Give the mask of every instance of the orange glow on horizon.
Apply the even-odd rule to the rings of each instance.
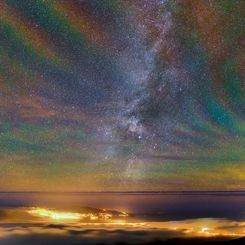
[[[94,222],[95,221],[100,221],[101,223],[106,222],[112,219],[113,218],[115,218],[113,214],[106,212],[102,208],[102,212],[98,212],[92,213],[93,212],[83,213],[71,212],[59,211],[52,209],[38,207],[34,207],[32,208],[27,210],[27,213],[33,216],[44,218],[54,221],[77,221],[82,220]],[[126,217],[129,215],[125,212],[123,212],[118,215],[118,217]]]
[[[81,219],[81,215],[78,213],[67,212],[55,211],[43,208],[33,208],[27,212],[30,214],[36,216],[48,218],[52,220],[77,220]]]
[[[149,232],[155,231],[160,237],[164,237],[164,231],[169,231],[169,237],[178,237],[195,238],[199,237],[208,238],[217,238],[221,237],[228,238],[236,238],[245,236],[245,221],[230,220],[222,218],[204,218],[190,219],[171,221],[148,221],[144,219],[130,216],[126,212],[112,211],[108,210],[105,212],[101,209],[94,209],[94,211],[90,209],[82,208],[81,211],[63,210],[59,210],[54,208],[36,207],[32,207],[28,208],[12,208],[5,211],[6,217],[0,221],[0,224],[11,224],[22,223],[24,218],[31,228],[33,224],[48,223],[46,224],[59,223],[66,224],[67,226],[72,225],[70,227],[79,231],[86,229],[111,230],[118,230],[122,229],[128,231],[133,231],[137,230]],[[28,213],[30,217],[23,215]],[[59,229],[58,232],[62,232]]]

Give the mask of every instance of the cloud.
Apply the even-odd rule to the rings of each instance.
[[[0,220],[1,220],[7,217],[7,213],[3,210],[0,210]]]
[[[27,213],[25,208],[11,208],[1,212],[4,218],[0,219],[0,244],[9,245],[37,245],[42,244],[53,245],[57,244],[61,245],[86,244],[112,244],[121,242],[126,243],[146,243],[157,240],[164,241],[171,239],[189,239],[198,238],[219,239],[226,240],[244,236],[245,221],[231,220],[223,218],[209,218],[183,219],[172,221],[147,221],[136,217],[132,218],[128,217],[124,219],[123,218],[104,221],[89,222],[81,220],[72,221],[62,220],[52,220],[41,217],[31,216]]]
[[[190,244],[200,244],[200,241],[209,243],[213,241],[225,241],[230,240],[231,244],[233,244],[233,240],[237,241],[233,238],[205,238],[205,236],[202,238],[190,238],[184,237],[185,229],[178,231],[160,230],[139,230],[131,231],[120,229],[113,230],[93,229],[76,230],[69,226],[57,227],[54,226],[48,230],[41,226],[34,226],[30,225],[25,227],[19,226],[15,226],[15,228],[0,228],[0,243],[6,245],[67,245],[90,244],[120,244],[118,243],[127,244],[147,244],[161,241],[161,243],[171,241],[175,244]],[[242,242],[243,242],[242,238],[237,240]],[[223,244],[222,242],[218,244]]]
[[[130,243],[151,241],[157,238],[162,240],[166,240],[175,237],[182,236],[181,232],[172,231],[164,230],[131,230],[117,229],[113,230],[99,229],[84,229],[79,230],[75,227],[67,225],[53,225],[43,226],[29,225],[23,226],[19,225],[13,225],[6,227],[0,227],[0,243],[7,245],[30,245],[34,244],[37,245],[42,244],[53,245],[57,244],[61,245],[86,244],[113,244],[119,242],[123,242]]]

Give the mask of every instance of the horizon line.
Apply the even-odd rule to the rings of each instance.
[[[16,193],[31,194],[58,194],[200,194],[213,194],[217,194],[221,193],[219,194],[231,193],[229,194],[236,193],[245,194],[245,190],[187,190],[181,191],[175,190],[171,190],[169,191],[0,191],[0,194],[9,194],[13,193],[18,194]]]

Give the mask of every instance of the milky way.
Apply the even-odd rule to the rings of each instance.
[[[48,0],[2,0],[0,4],[0,189],[10,191],[16,190],[101,191],[211,190],[240,190],[245,188],[245,152],[244,45],[244,1],[234,0],[201,1],[187,0],[86,0],[82,1]]]

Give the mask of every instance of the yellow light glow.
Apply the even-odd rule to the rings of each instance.
[[[125,212],[121,212],[123,213],[119,214],[120,217],[128,217],[128,214]]]
[[[210,229],[207,227],[202,227],[201,230],[202,232],[206,232]]]
[[[93,212],[85,212],[86,210],[82,212],[63,211],[49,208],[35,207],[30,208],[13,208],[6,211],[6,218],[1,220],[0,219],[0,224],[6,223],[11,224],[21,223],[23,221],[23,217],[28,219],[24,222],[32,224],[40,221],[48,224],[52,223],[66,223],[68,228],[70,223],[72,229],[80,230],[87,229],[95,229],[112,230],[123,229],[127,230],[164,231],[169,231],[170,236],[189,237],[241,237],[245,236],[244,221],[238,221],[222,219],[205,218],[174,221],[147,221],[136,219],[131,217],[124,219],[128,214],[124,212],[114,214],[108,210],[106,211],[97,209]],[[23,216],[23,212],[28,213],[33,216],[38,217],[36,218]],[[53,233],[55,227],[51,229]],[[57,232],[62,232],[59,228]],[[170,231],[174,231],[172,235]],[[32,226],[36,229],[36,226]],[[0,231],[0,237],[1,235],[1,229]],[[122,214],[122,218],[120,214]],[[42,228],[41,232],[43,232]]]
[[[61,220],[59,221],[69,220],[71,221],[84,220],[88,221],[89,220],[93,222],[97,220],[104,222],[112,219],[113,217],[114,216],[110,213],[103,212],[93,213],[78,213],[70,212],[58,211],[53,209],[49,209],[37,207],[33,207],[33,208],[27,210],[28,213],[34,216],[40,217],[43,218],[47,218],[51,220]],[[127,215],[124,211],[123,216],[125,216],[126,218]]]
[[[66,212],[56,211],[48,209],[42,208],[33,208],[27,212],[30,214],[36,216],[48,218],[54,220],[77,220],[81,219],[81,215],[78,213]]]

